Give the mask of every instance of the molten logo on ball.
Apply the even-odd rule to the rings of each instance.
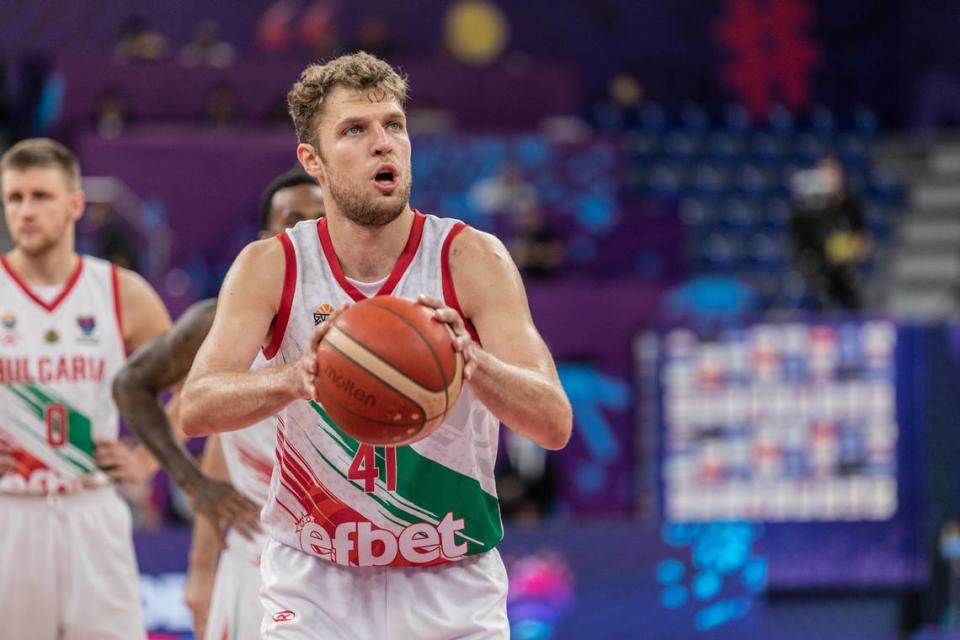
[[[338,374],[332,366],[328,364],[325,369],[325,373],[327,377],[335,386],[354,398],[354,399],[363,404],[372,408],[376,406],[376,398],[362,389],[356,386],[352,380],[342,375]]]

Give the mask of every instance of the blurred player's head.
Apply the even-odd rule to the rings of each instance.
[[[5,219],[16,249],[29,256],[39,256],[55,250],[74,251],[74,223],[82,216],[85,200],[80,185],[79,163],[73,153],[62,145],[50,139],[38,138],[20,141],[0,157],[0,182],[2,186]]]
[[[279,176],[272,181],[263,192],[260,207],[260,232],[261,238],[269,237],[304,220],[316,219],[326,214],[322,192],[316,180],[300,169],[296,168]]]
[[[410,157],[411,149],[406,127],[405,107],[407,96],[407,82],[389,64],[367,53],[361,52],[337,58],[323,65],[311,65],[303,73],[288,95],[288,106],[299,140],[298,157],[304,169],[318,180],[327,199],[328,214],[341,215],[358,224],[368,226],[382,226],[397,218],[408,206],[412,177]]]

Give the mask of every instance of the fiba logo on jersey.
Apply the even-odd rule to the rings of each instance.
[[[5,312],[0,318],[0,322],[2,322],[3,327],[8,330],[13,330],[15,327],[17,322],[17,318],[15,314],[11,312]]]
[[[87,315],[88,316],[77,316],[77,324],[81,331],[81,335],[77,339],[78,342],[96,343],[100,342],[94,334],[96,327],[96,321],[95,317]]]
[[[330,304],[324,303],[315,309],[313,315],[315,326],[327,320],[334,311],[334,307]]]
[[[45,342],[49,344],[53,344],[59,342],[60,337],[59,333],[55,329],[51,328],[45,332],[43,337]]]

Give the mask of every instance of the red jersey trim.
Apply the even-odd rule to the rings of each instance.
[[[479,336],[472,322],[465,317],[459,302],[456,292],[449,264],[449,253],[452,242],[457,235],[467,227],[466,223],[458,222],[451,229],[444,240],[441,250],[441,266],[443,298],[446,304],[457,311],[463,319],[466,328],[473,340],[480,344]]]
[[[119,333],[121,345],[123,349],[125,356],[129,356],[129,351],[127,347],[122,321],[123,317],[122,308],[120,297],[119,280],[119,268],[115,265],[111,263],[111,282],[115,316]]]
[[[378,291],[376,295],[390,295],[397,285],[416,255],[422,236],[425,219],[425,215],[414,209],[414,219],[407,242],[385,282]],[[318,236],[323,253],[339,285],[354,301],[359,302],[368,298],[346,279],[341,264],[332,244],[326,218],[321,218],[317,225]]]
[[[281,232],[276,236],[283,248],[285,261],[285,268],[283,288],[280,304],[275,320],[270,342],[263,350],[264,357],[268,359],[275,357],[281,345],[289,319],[291,309],[297,281],[297,265],[294,247],[287,233]]]
[[[27,284],[14,272],[5,255],[0,255],[0,263],[12,279],[24,293],[28,297],[35,303],[49,313],[54,311],[70,293],[80,278],[83,268],[84,261],[82,256],[78,256],[78,260],[77,265],[57,297],[49,303],[45,302],[33,292]]]

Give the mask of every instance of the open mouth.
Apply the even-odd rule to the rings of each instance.
[[[399,173],[393,165],[382,165],[376,172],[373,177],[374,182],[379,189],[385,193],[390,193],[395,189],[399,182]]]

